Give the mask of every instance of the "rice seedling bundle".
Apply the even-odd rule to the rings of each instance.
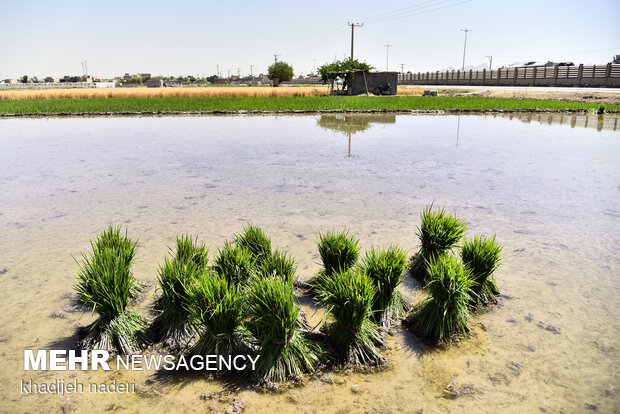
[[[496,296],[500,294],[495,280],[493,274],[501,264],[501,256],[502,246],[497,243],[494,235],[491,237],[486,237],[477,236],[464,242],[461,251],[461,257],[464,264],[470,271],[474,282],[472,289],[475,294],[473,298],[472,305],[485,304],[496,302]]]
[[[462,238],[467,228],[467,223],[462,219],[458,218],[454,215],[446,215],[444,208],[439,208],[433,211],[433,204],[425,207],[421,215],[421,225],[418,230],[417,235],[420,240],[421,246],[419,252],[412,258],[411,272],[413,276],[423,281],[428,274],[427,266],[430,261],[436,259],[441,255],[451,250]]]
[[[472,299],[471,289],[474,282],[471,278],[471,272],[467,269],[451,254],[444,254],[437,257],[432,257],[428,264],[427,289],[431,295],[419,303],[413,310],[408,319],[407,324],[415,332],[437,341],[449,342],[454,335],[467,333],[471,330],[468,323],[469,313],[469,303]]]
[[[258,265],[261,265],[266,258],[270,256],[272,252],[271,247],[271,241],[260,228],[252,224],[248,224],[243,229],[242,234],[235,236],[235,242],[238,246],[247,250],[251,253]]]
[[[309,333],[304,330],[304,324],[300,316],[300,308],[295,299],[292,285],[279,278],[255,278],[249,287],[247,293],[247,314],[249,318],[248,327],[257,339],[259,346],[258,354],[260,354],[254,373],[255,377],[261,380],[280,382],[300,377],[305,373],[311,373],[315,371],[326,354],[317,343],[312,340]]]
[[[331,277],[325,279],[318,289],[316,299],[321,306],[327,308],[329,313],[336,320],[325,327],[329,340],[345,363],[355,366],[379,366],[388,361],[379,353],[376,344],[384,342],[379,328],[371,319],[373,302],[375,293],[372,280],[363,272],[358,269],[354,268],[334,273]]]
[[[127,236],[127,229],[122,235],[122,226],[115,227],[110,226],[96,236],[95,241],[91,241],[91,246],[93,253],[91,258],[106,251],[111,252],[122,260],[127,268],[130,270],[136,255],[136,242],[134,242]],[[129,277],[130,293],[130,298],[137,298],[143,290],[142,286],[130,271]],[[88,275],[83,273],[84,283],[84,287],[88,289]],[[84,261],[89,260],[88,256],[83,256]],[[83,270],[91,267],[82,267]],[[77,299],[81,302],[80,298]]]
[[[132,275],[126,260],[111,249],[95,249],[89,257],[85,256],[78,275],[78,279],[74,286],[80,302],[92,308],[98,315],[98,319],[86,328],[86,335],[80,342],[80,346],[89,349],[100,349],[119,352],[123,354],[132,354],[141,348],[145,340],[145,333],[147,326],[146,320],[138,313],[128,308],[132,284]]]
[[[194,335],[190,325],[191,317],[188,308],[190,302],[189,295],[189,289],[196,280],[203,278],[207,270],[208,256],[208,250],[203,244],[199,244],[196,238],[186,235],[176,237],[176,251],[171,250],[171,259],[165,257],[164,264],[159,268],[158,277],[158,282],[161,294],[154,307],[159,312],[152,324],[152,329],[156,341],[164,341],[174,348],[180,348]]]
[[[370,251],[367,251],[361,266],[363,270],[371,280],[375,288],[375,292],[372,303],[373,319],[384,327],[389,327],[393,321],[401,317],[408,308],[401,293],[397,288],[403,280],[403,275],[407,262],[406,252],[395,246],[391,246],[385,250],[372,248]]]
[[[319,238],[317,245],[323,268],[314,276],[308,282],[309,289],[312,293],[322,284],[324,280],[331,278],[334,273],[346,270],[350,268],[356,263],[359,256],[359,239],[357,239],[346,231],[329,231],[325,233],[319,233]]]
[[[212,268],[218,274],[226,278],[231,284],[246,283],[252,277],[256,270],[256,261],[252,253],[248,250],[236,244],[226,242],[223,248],[219,249],[218,253],[214,260]]]
[[[205,277],[197,279],[192,285],[190,292],[189,305],[188,309],[193,318],[195,328],[199,335],[197,340],[190,350],[190,354],[201,355],[232,355],[247,354],[251,351],[252,337],[248,329],[242,325],[244,315],[243,310],[244,298],[238,285],[229,284],[225,277],[215,274],[210,274]]]
[[[268,277],[278,277],[290,284],[294,284],[296,280],[295,274],[296,270],[294,259],[289,256],[285,253],[283,253],[276,249],[275,251],[266,257],[263,261],[260,269],[263,276]]]
[[[199,244],[196,236],[195,238],[188,235],[183,235],[177,238],[176,243],[177,244],[176,253],[174,256],[175,260],[182,263],[192,262],[196,267],[200,271],[206,270],[208,263],[208,256],[209,250],[203,243]]]

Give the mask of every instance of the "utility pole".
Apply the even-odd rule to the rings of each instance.
[[[84,64],[84,62],[81,62],[82,70],[82,75],[85,75]]]
[[[237,68],[238,74],[238,79],[240,79],[240,68]]]
[[[384,45],[386,48],[386,71],[389,71],[389,48],[391,45],[389,44]]]
[[[486,56],[490,61],[489,66],[490,71],[492,68],[492,56]]]
[[[278,54],[274,54],[274,63],[277,63],[277,58],[282,55]]]
[[[253,78],[253,66],[255,65],[250,65],[250,70],[251,74],[250,72],[250,77]]]
[[[465,28],[467,29],[461,29],[461,31],[465,32],[465,36],[464,47],[463,57],[462,70],[464,70],[465,57],[467,40],[467,33],[473,30],[469,29]]]
[[[348,22],[347,25],[351,26],[351,48],[350,59],[353,60],[354,58],[354,28],[357,27],[363,27],[363,24],[358,23]]]
[[[401,68],[401,74],[404,74],[404,68],[405,64],[400,64]]]
[[[318,59],[313,59],[313,74],[316,74],[316,60]]]
[[[220,78],[219,64],[216,64],[216,74],[217,78]]]
[[[85,71],[85,75],[88,76],[88,71],[87,62],[85,59],[84,63]]]
[[[228,69],[228,78],[230,81],[230,69]]]

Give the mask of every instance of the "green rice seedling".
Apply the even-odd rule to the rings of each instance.
[[[101,253],[107,250],[111,251],[123,261],[129,270],[134,261],[137,248],[136,247],[137,242],[132,241],[128,236],[126,228],[123,235],[122,226],[115,227],[111,226],[101,232],[91,244],[93,253]],[[130,289],[130,297],[133,299],[137,298],[143,291],[142,286],[130,271],[129,279]],[[86,282],[85,286],[89,286]]]
[[[271,241],[265,234],[261,228],[252,224],[248,224],[243,228],[243,232],[239,235],[235,235],[235,243],[239,246],[251,252],[256,262],[260,265],[265,259],[271,255]]]
[[[430,261],[451,250],[462,238],[467,228],[467,223],[462,219],[458,218],[454,215],[446,215],[444,208],[439,208],[433,211],[433,204],[425,207],[421,215],[421,225],[417,233],[421,243],[420,251],[413,257],[411,265],[411,271],[412,275],[420,280],[424,280],[428,274],[427,266]]]
[[[259,380],[279,382],[300,377],[305,373],[314,373],[326,354],[319,345],[311,339],[311,334],[304,329],[304,324],[301,318],[300,308],[295,299],[292,285],[279,278],[255,278],[248,288],[246,305],[249,319],[248,326],[257,339],[259,346],[258,354],[260,355],[253,375]]]
[[[218,253],[214,260],[213,269],[216,273],[225,277],[229,282],[234,284],[247,282],[252,276],[256,270],[256,262],[254,257],[250,251],[236,244],[226,242],[223,248],[219,249]]]
[[[317,245],[322,263],[324,267],[318,273],[309,280],[308,285],[310,291],[314,293],[325,280],[331,278],[334,273],[351,268],[357,261],[359,254],[359,240],[345,231],[328,231],[325,233],[319,233],[319,238]]]
[[[176,249],[175,260],[184,263],[192,261],[200,272],[206,270],[208,263],[208,256],[209,250],[203,243],[199,244],[198,243],[197,237],[192,237],[188,235],[177,236],[176,241],[177,247]]]
[[[284,253],[282,253],[277,249],[264,259],[260,269],[262,276],[275,276],[281,278],[290,284],[294,284],[296,280],[295,274],[296,272],[296,266],[293,258]]]
[[[494,235],[491,237],[483,237],[477,236],[464,242],[461,251],[461,257],[464,264],[471,272],[474,283],[472,289],[475,295],[471,305],[474,306],[481,304],[485,305],[489,303],[497,301],[496,296],[500,294],[495,280],[493,274],[501,264],[501,258],[502,246],[497,243]]]
[[[156,341],[166,341],[171,348],[179,348],[185,344],[192,338],[193,334],[190,323],[191,317],[188,308],[190,303],[189,290],[192,284],[197,280],[204,277],[204,270],[199,269],[193,261],[183,261],[166,258],[159,270],[158,279],[161,295],[156,303],[155,308],[159,313],[153,321],[152,328]]]
[[[145,342],[146,320],[135,311],[128,309],[131,287],[131,272],[126,260],[118,255],[111,249],[94,250],[90,257],[85,256],[74,287],[78,295],[80,302],[92,308],[98,315],[98,319],[86,328],[86,335],[80,342],[80,346],[86,349],[98,349],[114,351],[124,354],[131,354],[139,350]]]
[[[190,354],[199,355],[232,355],[247,354],[252,351],[252,336],[248,329],[242,325],[244,316],[243,309],[243,296],[238,285],[229,284],[225,277],[215,274],[210,274],[205,277],[197,279],[192,285],[189,296],[188,309],[193,319],[198,338],[190,349]]]
[[[442,342],[449,342],[451,338],[460,333],[465,334],[471,330],[468,324],[469,312],[469,303],[472,299],[471,289],[473,284],[470,271],[464,268],[452,254],[444,254],[436,258],[431,258],[428,267],[428,281],[427,286],[430,296],[422,301],[415,307],[407,321],[407,325],[415,332],[425,337]]]
[[[406,311],[408,307],[401,293],[397,288],[403,280],[403,275],[407,262],[407,256],[405,251],[395,246],[391,246],[385,250],[372,248],[370,251],[367,251],[362,263],[362,269],[369,277],[373,283],[375,290],[372,306],[373,314],[373,318],[376,322],[384,327],[389,328],[392,322],[402,316]]]
[[[380,329],[371,319],[373,302],[375,293],[372,280],[363,272],[355,268],[334,273],[331,278],[326,278],[317,291],[317,300],[320,305],[328,309],[328,313],[332,315],[335,321],[325,327],[330,342],[345,363],[355,366],[379,366],[388,361],[379,353],[376,344],[384,342]]]

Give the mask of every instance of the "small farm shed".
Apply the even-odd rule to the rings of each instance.
[[[341,72],[330,72],[332,79],[337,76],[344,79],[342,90],[334,89],[334,82],[330,82],[330,93],[333,95],[350,95],[373,94],[377,89],[384,88],[389,84],[393,95],[397,95],[397,86],[398,72],[370,72],[360,69]]]

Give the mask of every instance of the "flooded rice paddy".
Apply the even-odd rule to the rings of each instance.
[[[620,405],[620,141],[617,116],[537,115],[509,116],[455,116],[367,115],[25,119],[0,119],[0,318],[0,412],[189,412],[227,409],[232,404],[242,404],[247,412],[520,412],[617,412]],[[304,385],[277,393],[234,388],[235,383],[207,377],[149,379],[153,372],[23,371],[23,349],[73,349],[76,339],[76,327],[93,321],[90,313],[71,312],[72,285],[77,267],[72,257],[89,248],[89,240],[108,224],[124,224],[140,244],[134,274],[152,287],[139,308],[145,311],[154,299],[157,269],[178,233],[196,234],[214,251],[250,220],[269,233],[274,244],[295,256],[300,279],[307,279],[318,269],[317,232],[345,226],[360,237],[362,248],[396,243],[414,253],[419,245],[415,235],[422,206],[434,200],[470,220],[469,235],[494,233],[505,246],[504,263],[496,277],[503,295],[498,306],[473,318],[471,336],[445,349],[431,349],[401,328],[388,337],[388,368],[372,373],[332,372],[307,378]],[[21,395],[20,380],[49,381],[60,378],[85,382],[136,382],[136,394]],[[411,301],[420,299],[420,288],[408,277],[401,288]]]

